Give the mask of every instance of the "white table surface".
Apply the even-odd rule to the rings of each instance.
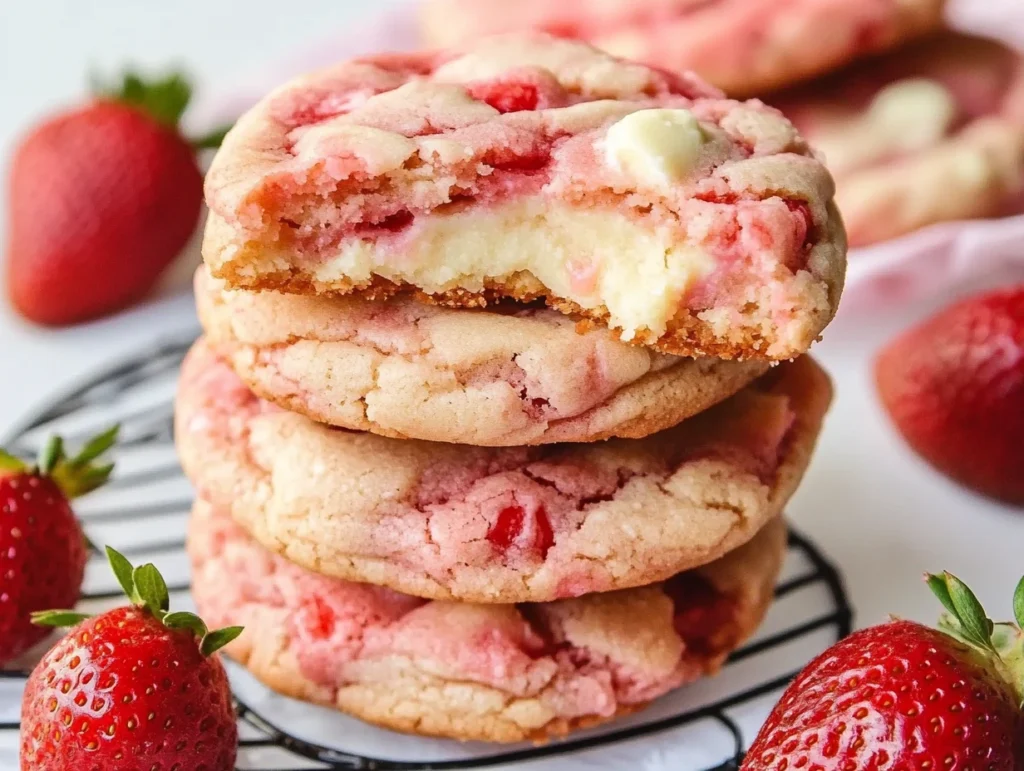
[[[915,458],[887,425],[872,388],[870,360],[881,343],[946,298],[936,298],[928,302],[871,314],[842,316],[816,351],[835,378],[838,394],[811,471],[789,509],[793,520],[842,566],[860,625],[882,621],[889,612],[926,621],[934,618],[938,609],[920,579],[923,570],[951,569],[973,585],[994,615],[1008,617],[1011,591],[1024,568],[1020,548],[1024,535],[1024,514],[982,500],[953,486]],[[360,18],[360,14],[400,4],[402,0],[355,2],[348,0],[293,0],[283,6],[264,1],[182,0],[173,4],[133,0],[38,0],[18,2],[0,1],[0,84],[5,108],[0,113],[0,162],[5,172],[13,137],[46,111],[79,95],[90,65],[109,72],[128,60],[155,68],[172,61],[185,62],[204,88],[223,91],[252,71]],[[116,318],[64,331],[40,331],[18,321],[5,306],[0,307],[0,435],[49,394],[123,354],[195,325],[191,298],[181,289]]]

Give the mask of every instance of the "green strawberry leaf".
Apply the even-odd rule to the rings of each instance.
[[[240,626],[233,626],[218,630],[212,631],[205,635],[200,645],[200,652],[205,656],[210,656],[237,638],[243,632],[244,628]]]
[[[71,490],[71,497],[78,497],[99,488],[108,481],[114,468],[114,464],[110,463],[105,465],[89,467],[78,475],[66,485],[66,489]]]
[[[37,468],[40,474],[47,476],[51,475],[54,470],[63,457],[63,442],[60,436],[52,435],[47,441],[40,450],[37,461]]]
[[[112,427],[90,439],[73,458],[68,461],[69,465],[75,468],[80,468],[88,464],[113,447],[117,440],[120,428],[120,424],[114,424]]]
[[[93,89],[98,95],[134,106],[146,113],[162,124],[172,127],[177,126],[188,105],[192,95],[192,88],[188,80],[182,73],[172,72],[162,77],[145,80],[135,73],[126,72],[119,83],[115,86],[103,83],[99,78],[93,77]]]
[[[139,598],[136,592],[133,575],[134,569],[131,563],[128,559],[111,547],[107,545],[106,550],[109,563],[114,574],[127,597],[134,603],[138,602]]]
[[[24,471],[27,468],[25,462],[4,450],[0,449],[0,472],[9,472],[16,473]]]
[[[29,618],[34,625],[53,627],[69,627],[74,626],[89,618],[89,615],[67,610],[49,610],[45,611],[33,612]]]
[[[1019,627],[1024,630],[1024,577],[1018,584],[1015,591],[1013,601],[1014,616]]]
[[[943,576],[955,614],[960,623],[966,637],[982,647],[993,651],[993,646],[991,638],[992,631],[991,622],[988,618],[980,602],[968,586],[959,579],[948,572],[944,572]]]
[[[161,574],[153,564],[148,563],[136,568],[133,573],[133,581],[141,603],[157,618],[161,618],[169,607],[169,594],[167,586]]]
[[[950,614],[956,615],[957,611],[953,603],[944,579],[942,576],[931,574],[926,574],[926,581],[928,586],[944,607]]]
[[[112,447],[117,438],[119,427],[115,425],[87,441],[80,452],[73,458],[66,458],[60,437],[53,437],[40,455],[39,466],[41,473],[50,476],[70,500],[90,492],[105,483],[109,478],[114,467],[113,463],[99,465],[93,464],[97,458]]]
[[[164,625],[170,628],[177,629],[190,629],[198,638],[204,638],[208,633],[208,629],[205,623],[196,615],[192,613],[179,611],[165,615],[163,619]]]

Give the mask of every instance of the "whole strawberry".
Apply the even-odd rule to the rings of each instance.
[[[1024,374],[1024,284],[960,302],[897,339],[883,351],[877,361],[876,378],[881,399],[904,438],[928,462],[957,481],[985,495],[1019,505],[1024,503]]]
[[[56,606],[73,605],[79,598],[87,557],[83,535],[68,500],[101,486],[109,477],[114,464],[98,465],[94,462],[115,443],[118,429],[114,427],[90,440],[75,457],[66,458],[60,437],[54,437],[45,445],[35,466],[31,467],[0,449],[0,665],[11,660],[45,637],[48,632],[32,623],[30,617],[33,612]]]
[[[68,611],[51,611],[35,615],[37,623],[55,626],[78,625],[42,659],[30,676],[23,697],[21,720],[21,767],[23,771],[171,771],[233,771],[237,750],[237,728],[226,672],[215,652],[241,634],[240,626],[210,632],[194,613],[168,612],[168,591],[162,576],[151,563],[135,568],[121,554],[107,548],[111,566],[132,604],[92,618]]]
[[[935,771],[1017,771],[1024,760],[1024,726],[1020,700],[1024,690],[1024,638],[1019,625],[1024,624],[1024,579],[1018,587],[1014,602],[1018,625],[991,623],[971,590],[949,573],[928,578],[929,584],[948,610],[939,631],[908,621],[895,621],[854,633],[810,662],[785,692],[748,753],[741,771],[782,771],[786,769],[864,771],[907,771],[926,768]]]
[[[6,258],[8,293],[13,306],[28,319],[46,325],[64,325],[98,317],[126,307],[145,296],[188,242],[200,219],[203,182],[194,148],[180,135],[177,124],[190,98],[190,88],[183,78],[177,75],[149,84],[129,74],[118,90],[100,96],[83,107],[58,115],[34,129],[14,151],[9,187],[9,233]],[[202,146],[218,141],[214,137],[199,141]]]

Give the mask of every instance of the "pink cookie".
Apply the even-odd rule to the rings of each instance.
[[[807,357],[781,366],[730,399],[668,431],[644,439],[514,448],[487,448],[386,438],[371,434],[329,428],[261,401],[200,341],[183,364],[175,424],[178,450],[186,472],[204,498],[231,511],[238,522],[266,547],[311,570],[349,580],[367,582],[423,597],[494,603],[545,601],[648,584],[712,561],[745,543],[781,511],[807,466],[831,394],[827,376]]]
[[[595,441],[614,436],[640,438],[671,427],[735,393],[767,370],[767,362],[680,358],[623,343],[603,328],[577,333],[572,319],[543,307],[497,306],[491,310],[451,309],[421,303],[404,294],[381,302],[354,296],[331,298],[229,289],[201,268],[196,277],[196,303],[209,341],[251,389],[269,401],[323,423],[394,437],[476,445],[497,446]]]
[[[761,102],[732,102],[694,78],[617,60],[582,43],[533,34],[489,39],[466,51],[382,56],[342,64],[279,88],[238,121],[213,163],[205,187],[211,210],[203,252],[213,274],[239,289],[282,289],[296,294],[357,294],[376,299],[406,290],[442,304],[476,308],[498,299],[545,300],[550,306],[614,330],[622,339],[680,355],[787,359],[803,353],[834,315],[845,273],[845,237],[833,204],[834,182],[787,120]]]
[[[895,237],[924,226],[943,221],[1000,215],[1024,208],[1024,57],[998,42],[946,33],[894,54],[872,60],[795,91],[777,96],[778,104],[824,156],[839,185],[837,199],[853,244],[863,245]]]
[[[498,0],[429,0],[421,6],[421,30],[428,45],[449,46],[478,39],[481,35],[535,28],[566,36],[586,39],[612,54],[678,70],[691,70],[734,96],[753,96],[828,71],[857,58],[893,47],[939,27],[945,0],[639,0],[520,0],[511,3]]]
[[[780,519],[769,524],[746,546],[709,565],[654,586],[539,605],[473,605],[421,600],[384,589],[316,575],[262,549],[223,512],[200,500],[195,507],[189,541],[196,605],[208,624],[243,624],[246,632],[226,650],[272,689],[293,697],[329,706],[388,728],[425,735],[500,742],[542,740],[638,710],[665,692],[717,671],[728,656],[761,624],[785,553],[785,529]]]

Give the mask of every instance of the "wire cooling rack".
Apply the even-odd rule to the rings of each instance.
[[[840,575],[810,540],[791,530],[786,565],[775,592],[775,602],[758,636],[732,656],[720,676],[685,687],[630,718],[539,747],[522,745],[508,748],[405,737],[362,724],[354,719],[272,694],[240,668],[229,664],[240,725],[239,771],[304,771],[308,769],[453,769],[525,767],[534,771],[615,768],[685,771],[736,769],[771,704],[805,661],[851,631],[851,612]],[[190,608],[188,565],[184,552],[185,525],[193,494],[181,471],[173,449],[173,396],[180,364],[192,339],[171,341],[132,357],[75,386],[22,424],[3,444],[9,451],[29,457],[49,434],[59,431],[72,446],[114,421],[122,424],[115,476],[108,486],[76,503],[91,549],[82,607],[96,611],[117,600],[121,593],[106,565],[101,546],[110,543],[137,563],[155,561],[166,577],[175,607]],[[30,662],[19,668],[0,672],[0,769],[16,769],[19,699]]]

